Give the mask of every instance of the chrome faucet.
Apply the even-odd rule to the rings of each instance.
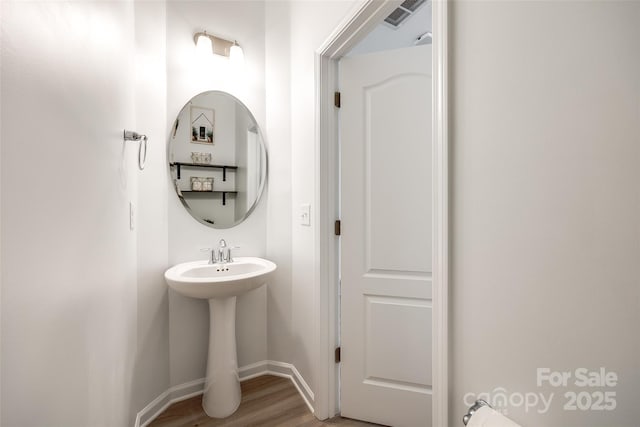
[[[239,247],[235,246],[232,247],[228,246],[225,240],[221,239],[218,244],[218,248],[206,248],[201,251],[209,251],[210,255],[208,264],[224,264],[233,262],[233,259],[231,255],[231,250]]]
[[[227,246],[226,242],[223,238],[219,242],[217,250],[217,254],[218,262],[219,263],[223,264],[229,261],[230,254],[230,250]]]

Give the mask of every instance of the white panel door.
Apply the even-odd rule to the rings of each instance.
[[[341,174],[341,344],[342,354],[341,377],[341,416],[394,426],[431,426],[431,362],[432,270],[431,191],[431,45],[344,58],[340,62],[340,82],[342,98],[340,114]]]

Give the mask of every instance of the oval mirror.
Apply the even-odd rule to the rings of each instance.
[[[267,169],[267,156],[265,144],[256,120],[246,106],[232,95],[219,91],[208,91],[196,95],[182,108],[171,130],[168,146],[168,159],[175,190],[181,201],[190,214],[201,223],[216,228],[228,228],[238,224],[248,217],[258,203],[265,185]]]

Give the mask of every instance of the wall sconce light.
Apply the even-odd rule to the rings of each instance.
[[[235,63],[240,64],[244,63],[244,53],[242,48],[238,45],[237,41],[234,41],[234,45],[230,47],[230,61]]]
[[[223,56],[228,57],[235,62],[241,62],[244,57],[243,50],[236,41],[232,41],[220,38],[207,33],[206,30],[202,32],[198,32],[194,34],[194,42],[198,51],[205,53],[211,52],[211,53]]]

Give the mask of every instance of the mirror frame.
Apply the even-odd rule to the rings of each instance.
[[[189,99],[178,112],[173,124],[170,129],[167,141],[167,165],[169,173],[169,177],[171,185],[180,201],[189,214],[200,223],[214,229],[228,229],[237,226],[246,220],[253,212],[262,199],[268,178],[269,166],[269,162],[268,149],[265,137],[257,120],[249,108],[239,99],[230,93],[220,90],[208,90],[198,93]],[[244,108],[255,125],[264,157],[264,176],[257,190],[257,197],[241,219],[227,226],[222,226],[210,223],[195,215],[192,209],[183,196],[173,175],[173,166],[171,160],[171,142],[172,135],[176,130],[176,123],[182,111],[192,103],[195,98],[201,95],[211,93],[217,93],[229,97]]]

